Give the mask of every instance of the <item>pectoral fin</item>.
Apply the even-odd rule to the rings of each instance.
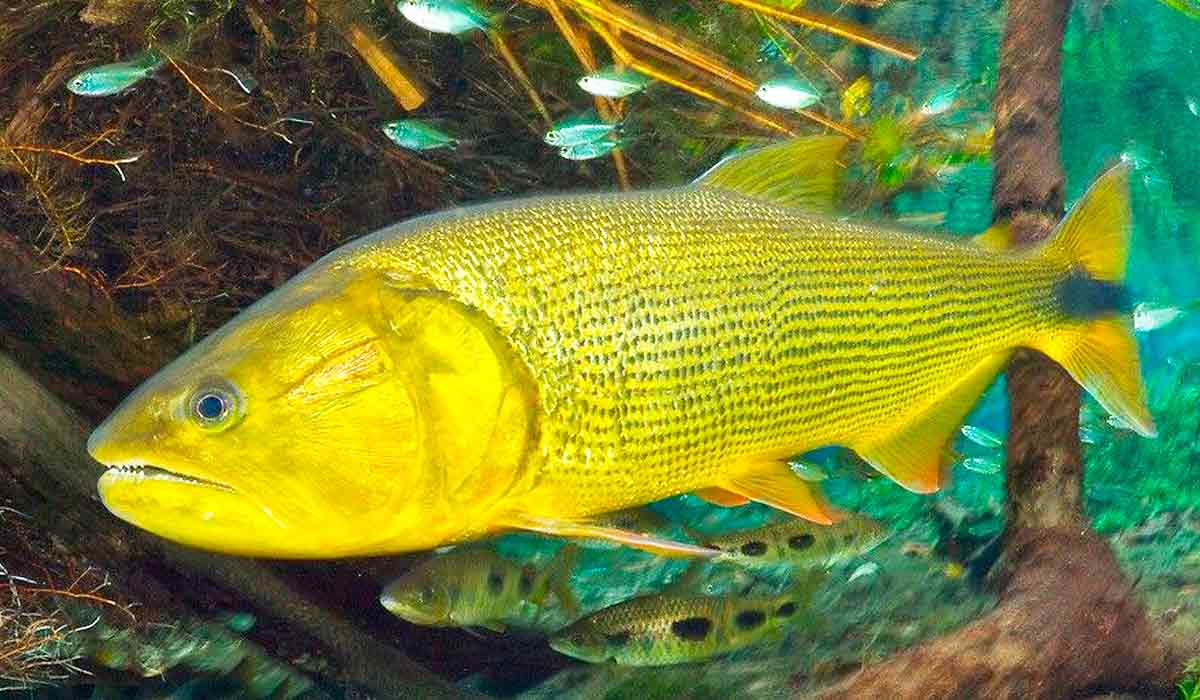
[[[584,520],[566,520],[517,514],[512,514],[503,518],[500,524],[506,527],[565,537],[602,539],[638,549],[660,556],[672,558],[697,557],[713,557],[720,552],[694,545],[674,541],[646,534],[641,534],[619,529],[595,525]]]
[[[735,507],[744,505],[750,501],[750,499],[739,494],[733,493],[721,488],[713,487],[695,491],[694,495],[707,502],[716,505],[724,507]]]
[[[734,474],[724,479],[720,486],[724,490],[820,524],[832,524],[841,518],[841,513],[830,504],[816,485],[801,479],[793,472],[785,461],[771,460],[754,463],[744,468],[733,468]]]
[[[855,449],[863,459],[908,490],[918,493],[933,493],[945,485],[953,456],[952,441],[963,421],[1010,357],[1010,353],[1002,351],[981,361],[956,383],[939,395],[933,397],[923,406],[865,444],[855,445]]]

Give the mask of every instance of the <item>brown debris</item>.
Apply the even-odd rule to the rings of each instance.
[[[90,0],[88,4],[80,14],[80,18],[83,22],[98,27],[116,27],[127,23],[134,19],[145,16],[149,0]]]

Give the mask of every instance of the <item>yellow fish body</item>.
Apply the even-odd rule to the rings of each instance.
[[[631,193],[544,197],[452,210],[391,227],[333,252],[206,339],[139,388],[90,438],[89,450],[111,468],[100,480],[101,499],[117,516],[171,539],[215,550],[263,556],[318,557],[415,551],[513,529],[610,539],[656,551],[711,555],[713,551],[590,523],[588,517],[694,490],[721,504],[756,500],[821,523],[837,518],[812,486],[791,474],[786,459],[816,446],[842,444],[912,491],[932,492],[944,484],[949,442],[968,411],[1017,347],[1037,348],[1065,366],[1104,406],[1144,434],[1153,435],[1120,286],[1129,218],[1124,167],[1104,175],[1047,244],[1016,253],[808,213],[802,205],[830,189],[841,138],[822,137],[780,144],[724,162],[691,187]],[[788,185],[798,169],[802,188]]]

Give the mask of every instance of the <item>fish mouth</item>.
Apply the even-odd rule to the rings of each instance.
[[[149,482],[169,482],[214,489],[234,493],[234,489],[227,484],[174,471],[161,467],[134,461],[105,464],[108,468],[101,477],[101,482],[107,485],[117,484],[128,485],[136,485]]]

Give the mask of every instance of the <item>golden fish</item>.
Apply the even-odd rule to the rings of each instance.
[[[949,443],[964,417],[1017,347],[1034,347],[1059,362],[1107,408],[1144,435],[1153,435],[1121,285],[1128,235],[1127,167],[1106,172],[1047,242],[1029,250],[1009,251],[813,214],[812,203],[831,200],[844,138],[827,136],[789,141],[727,159],[691,186],[641,192],[540,197],[457,209],[392,226],[333,252],[232,320],[142,385],[90,436],[89,453],[110,468],[99,481],[100,498],[116,516],[173,540],[222,552],[275,557],[336,557],[422,550],[509,530],[609,539],[659,552],[711,556],[714,551],[591,523],[588,517],[694,490],[724,504],[754,500],[821,523],[837,518],[813,485],[794,476],[786,460],[816,446],[843,444],[910,490],[927,494],[945,484]]]

